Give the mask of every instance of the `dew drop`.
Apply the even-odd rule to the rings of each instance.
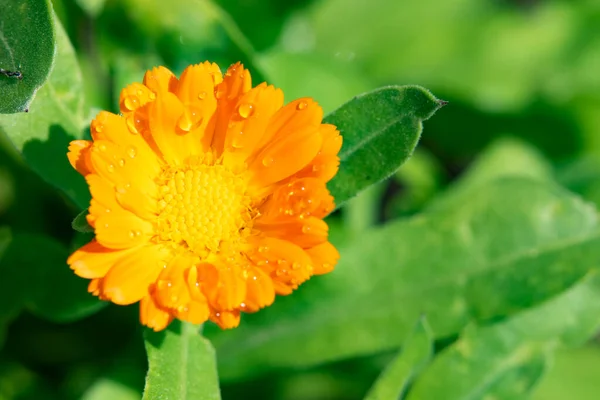
[[[301,264],[296,262],[295,261],[292,265],[292,269],[295,270],[297,270],[301,268]]]
[[[130,111],[132,111],[139,107],[139,100],[137,97],[133,96],[127,96],[124,101],[125,108]]]
[[[99,124],[95,127],[96,132],[100,133],[101,131],[102,133],[103,127],[103,126]]]
[[[242,103],[238,108],[238,112],[241,117],[245,119],[249,117],[253,114],[254,110],[253,109],[253,105],[249,103]]]
[[[129,232],[129,237],[132,238],[136,237],[136,232],[132,230],[132,231]]]
[[[216,99],[220,99],[224,96],[225,92],[223,89],[219,88],[217,90],[216,88],[215,95]]]
[[[122,167],[124,166],[126,162],[125,159],[120,159],[118,162],[119,166]]]
[[[267,167],[271,166],[274,162],[274,161],[273,157],[264,157],[262,160],[262,164],[266,167]]]
[[[307,109],[305,108],[309,105],[307,104],[309,103],[302,101],[298,103],[296,108],[298,109],[296,110],[302,110]]]
[[[238,136],[234,137],[231,144],[233,148],[239,149],[243,147],[243,142],[242,137],[243,133],[244,132],[240,131]]]
[[[127,153],[130,158],[135,158],[137,154],[137,151],[135,147],[133,146],[129,146],[127,150]]]
[[[126,124],[130,132],[134,134],[139,134],[139,131],[137,130],[135,122],[133,117],[128,117],[130,118],[126,118]]]
[[[259,253],[264,253],[268,251],[270,249],[266,246],[260,246],[258,249]]]
[[[108,164],[107,169],[110,172],[114,172],[115,168],[114,164],[110,163],[112,164]]]
[[[243,301],[240,305],[240,308],[246,308],[246,305]]]
[[[150,100],[155,100],[156,98],[156,94],[154,92],[150,92],[149,95]]]
[[[310,233],[311,229],[311,227],[307,225],[304,225],[302,228],[302,233],[306,234]]]
[[[201,91],[198,95],[198,99],[202,100],[205,99],[207,93],[204,90],[202,93]]]
[[[98,147],[99,150],[102,151],[106,151],[107,149],[106,145],[104,144],[100,144]]]
[[[188,132],[191,130],[193,123],[191,119],[189,118],[184,114],[184,115],[180,117],[178,123],[178,127],[182,130]]]

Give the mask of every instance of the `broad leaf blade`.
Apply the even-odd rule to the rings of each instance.
[[[342,249],[340,262],[333,273],[308,283],[288,298],[278,298],[274,305],[254,315],[247,316],[237,331],[217,336],[214,342],[219,352],[222,379],[235,379],[268,367],[301,367],[388,350],[401,345],[419,317],[425,313],[436,337],[444,337],[456,333],[475,317],[485,319],[509,315],[545,299],[568,287],[600,262],[600,235],[596,230],[595,210],[556,186],[523,179],[511,179],[488,184],[460,204],[367,231]],[[489,290],[509,286],[511,290]]]
[[[340,130],[344,141],[340,154],[340,170],[328,185],[338,207],[363,189],[386,178],[396,171],[411,155],[418,142],[422,129],[422,122],[430,117],[445,103],[437,99],[425,89],[415,86],[394,86],[383,88],[357,96],[327,116],[323,122],[335,125]]]
[[[146,350],[148,355],[149,366],[143,400],[167,399],[190,400],[220,400],[219,384],[216,367],[215,352],[209,341],[200,334],[199,327],[176,321],[166,330],[157,333],[147,329],[144,334]]]
[[[82,137],[84,130],[84,107],[82,93],[82,79],[74,51],[65,32],[57,19],[55,23],[56,28],[57,50],[55,65],[47,81],[39,90],[31,105],[30,112],[10,115],[0,115],[0,132],[6,135],[23,155],[29,166],[45,180],[63,191],[82,209],[89,205],[89,193],[85,182],[70,165],[65,155],[70,141]]]
[[[49,237],[31,234],[15,234],[0,261],[0,272],[3,278],[0,282],[0,320],[9,320],[23,307],[47,319],[58,322],[66,322],[80,319],[97,311],[106,304],[88,293],[86,289],[87,281],[76,276],[67,266],[66,261],[69,254],[67,249],[60,243]]]
[[[50,0],[0,0],[0,69],[5,70],[0,76],[0,114],[4,114],[22,112],[27,110],[37,91],[47,78],[53,63],[55,51],[55,35],[52,17],[52,6]]]
[[[579,343],[589,338],[600,325],[600,275],[594,274],[563,294],[534,308],[521,313],[506,321],[489,327],[475,328],[466,331],[462,338],[437,357],[416,382],[407,400],[447,399],[456,400],[491,397],[509,400],[526,395],[537,382],[545,368],[544,358],[553,350],[560,341],[568,343]],[[516,373],[520,373],[519,379],[514,378]]]
[[[403,344],[400,354],[393,360],[389,364],[370,390],[365,400],[381,400],[398,399],[405,391],[411,382],[427,364],[433,355],[433,338],[429,327],[425,318],[421,318],[414,331]]]

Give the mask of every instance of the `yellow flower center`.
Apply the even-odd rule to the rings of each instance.
[[[165,172],[163,184],[160,189],[162,197],[159,201],[160,214],[158,218],[158,230],[160,239],[191,250],[198,256],[205,257],[210,253],[220,252],[223,243],[238,244],[241,238],[248,234],[251,217],[249,209],[250,200],[246,193],[246,181],[222,165],[210,165],[200,164]]]

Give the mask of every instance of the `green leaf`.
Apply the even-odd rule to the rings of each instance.
[[[369,186],[386,178],[392,174],[409,158],[417,144],[422,130],[422,122],[432,116],[435,111],[445,104],[426,90],[416,86],[395,86],[382,88],[357,96],[327,116],[323,121],[337,126],[343,137],[343,144],[340,154],[340,169],[336,176],[327,184],[335,199],[337,207]]]
[[[600,380],[600,348],[596,342],[592,342],[587,346],[575,349],[562,349],[557,352],[553,364],[547,374],[540,383],[533,395],[531,399],[540,400],[562,400],[570,398],[580,400],[596,400],[598,395],[598,383]]]
[[[289,297],[277,299],[274,305],[254,315],[246,316],[239,329],[215,337],[214,343],[219,353],[221,379],[234,379],[275,367],[301,367],[379,352],[400,346],[420,316],[426,314],[436,339],[454,334],[474,319],[486,320],[512,314],[556,294],[569,286],[600,262],[600,243],[595,210],[569,193],[555,186],[525,179],[505,179],[483,186],[470,197],[449,207],[369,230],[340,249],[341,259],[334,272],[310,281]]]
[[[53,64],[55,45],[55,34],[52,19],[52,6],[50,0],[0,0],[0,94],[0,114],[14,113],[27,111],[37,91],[47,78]]]
[[[4,133],[22,153],[29,166],[44,179],[67,194],[81,209],[86,208],[89,203],[89,193],[84,180],[70,165],[66,156],[67,149],[70,141],[82,137],[85,124],[85,114],[82,93],[82,81],[74,51],[59,21],[55,19],[57,46],[56,63],[47,81],[39,90],[27,114],[0,115],[0,133]]]
[[[13,317],[24,307],[36,314],[52,321],[61,322],[66,322],[80,319],[97,311],[106,304],[88,293],[86,289],[88,282],[76,276],[67,266],[66,261],[69,254],[67,249],[61,244],[52,238],[40,235],[26,234],[14,234],[3,256],[0,260],[0,272],[3,278],[0,282],[0,321],[7,321]]]
[[[425,318],[421,318],[415,329],[403,344],[400,354],[389,364],[370,390],[365,400],[382,400],[399,399],[412,381],[428,363],[433,355],[433,347],[432,334]]]
[[[545,369],[545,358],[561,343],[577,343],[587,339],[594,334],[600,325],[600,275],[592,274],[570,290],[536,307],[518,314],[506,321],[489,327],[473,327],[465,331],[461,338],[438,356],[415,383],[407,399],[412,400],[440,399],[457,400],[490,397],[509,400],[521,398],[529,392],[539,379]]]
[[[176,321],[166,330],[157,333],[146,328],[144,335],[149,366],[143,400],[166,399],[191,400],[217,400],[221,398],[216,367],[215,352],[209,341],[201,336],[200,327]]]
[[[549,163],[536,148],[518,139],[512,138],[503,138],[491,143],[470,167],[465,174],[442,195],[438,197],[429,205],[429,209],[438,209],[447,206],[452,203],[460,203],[477,191],[482,185],[501,178],[514,177],[519,177],[548,182],[553,182],[552,168]]]
[[[72,222],[72,228],[77,231],[83,233],[87,233],[94,232],[94,228],[90,226],[87,220],[88,210],[86,209],[84,210],[78,214]]]

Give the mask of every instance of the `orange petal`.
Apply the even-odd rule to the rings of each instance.
[[[323,138],[323,143],[318,154],[307,166],[297,173],[297,177],[315,177],[327,182],[332,179],[338,171],[340,161],[338,154],[342,145],[342,137],[337,130],[335,126],[327,124],[323,124],[319,129]]]
[[[330,242],[325,242],[312,248],[305,251],[310,256],[313,261],[314,270],[314,274],[319,275],[327,273],[332,271],[337,263],[340,256],[338,251]]]
[[[176,314],[177,318],[184,320],[193,324],[201,324],[207,321],[209,317],[210,313],[209,307],[206,303],[191,301],[180,311],[177,311]]]
[[[129,253],[132,249],[116,251],[103,246],[95,240],[93,240],[77,250],[67,259],[67,263],[76,274],[81,277],[91,279],[104,277],[111,267],[118,261]]]
[[[85,176],[93,172],[92,166],[89,157],[89,150],[92,144],[92,141],[82,140],[75,140],[70,142],[69,147],[69,151],[67,155],[69,161],[73,168],[77,170],[81,175]]]
[[[131,247],[136,247],[149,241],[153,234],[153,224],[140,218],[128,211],[122,210],[115,210],[100,216],[94,222],[96,238],[103,246],[113,249],[123,249]]]
[[[91,127],[92,136],[95,142],[102,141],[112,142],[114,145],[118,145],[120,155],[126,162],[133,163],[137,166],[143,165],[144,172],[149,175],[154,176],[161,171],[161,167],[159,159],[144,138],[139,133],[134,133],[130,127],[128,127],[126,118],[105,111],[101,111],[92,122]],[[111,145],[111,149],[116,147]]]
[[[153,139],[160,151],[165,161],[171,165],[176,166],[183,166],[187,152],[185,145],[187,141],[180,139],[179,134],[188,134],[180,130],[178,124],[184,113],[184,106],[175,94],[168,92],[162,92],[157,95],[157,99],[150,105],[149,112],[149,121],[150,131]]]
[[[102,290],[103,294],[113,302],[117,304],[124,305],[135,303],[149,294],[149,287],[156,279],[163,268],[168,253],[162,248],[158,246],[152,245],[138,248],[117,262],[110,270],[104,278]]]
[[[306,217],[308,218],[286,219],[271,220],[266,223],[262,223],[260,218],[255,221],[254,227],[268,236],[282,239],[294,243],[303,248],[312,247],[322,243],[327,240],[328,232],[328,225],[322,219],[314,217]]]
[[[247,287],[243,310],[249,312],[255,312],[264,307],[271,305],[275,299],[275,293],[272,279],[260,268],[251,268],[249,271],[249,275],[247,281]]]
[[[289,103],[279,110],[273,117],[270,122],[266,133],[260,146],[264,146],[272,141],[276,142],[287,139],[293,132],[303,129],[307,127],[318,128],[321,124],[323,113],[322,109],[315,101],[310,98],[300,98]]]
[[[290,133],[290,136],[277,142],[272,143],[264,148],[256,157],[253,163],[248,167],[251,174],[251,185],[254,186],[256,193],[260,193],[260,190],[266,187],[291,176],[306,166],[317,154],[321,145],[322,137],[315,128],[309,126]]]
[[[129,85],[121,91],[120,95],[119,106],[121,113],[124,115],[131,113],[142,107],[146,104],[154,100],[156,96],[146,85],[137,82]]]
[[[211,315],[210,319],[217,324],[220,328],[225,329],[229,329],[234,328],[238,326],[240,321],[240,313],[238,309],[234,311],[225,311],[217,312]]]
[[[190,257],[180,255],[172,258],[169,262],[166,267],[160,274],[157,281],[156,288],[155,297],[158,303],[161,307],[176,310],[182,310],[191,300],[190,292],[187,285],[185,273],[194,263],[194,259]]]
[[[300,284],[310,278],[313,268],[311,259],[305,251],[297,245],[285,240],[269,237],[264,237],[253,244],[258,251],[249,254],[250,258],[257,266],[270,275],[273,280],[277,294],[288,294]],[[290,288],[283,291],[283,287]]]
[[[270,120],[274,113],[282,107],[283,103],[283,93],[281,90],[263,83],[241,96],[230,116],[224,146],[224,157],[223,164],[230,167],[244,163],[254,152],[258,147],[264,136]]]
[[[141,299],[140,306],[140,321],[143,325],[147,326],[155,331],[160,331],[164,329],[169,325],[173,318],[173,316],[168,312],[160,308],[151,295],[147,295]]]
[[[258,221],[277,220],[281,218],[314,216],[322,219],[334,209],[334,201],[327,188],[324,181],[316,178],[305,178],[292,181],[292,182],[280,185],[268,199],[259,208],[261,216]]]
[[[176,91],[179,83],[177,79],[173,73],[165,67],[160,66],[147,71],[145,75],[143,80],[143,84],[156,94],[160,92],[164,92],[168,91],[172,92]]]
[[[216,115],[216,122],[214,134],[211,146],[217,153],[217,155],[221,155],[223,150],[226,136],[231,115],[235,112],[235,108],[238,102],[239,97],[251,89],[251,79],[249,71],[245,69],[242,64],[237,63],[229,67],[221,83],[216,87],[215,91],[218,104]]]

